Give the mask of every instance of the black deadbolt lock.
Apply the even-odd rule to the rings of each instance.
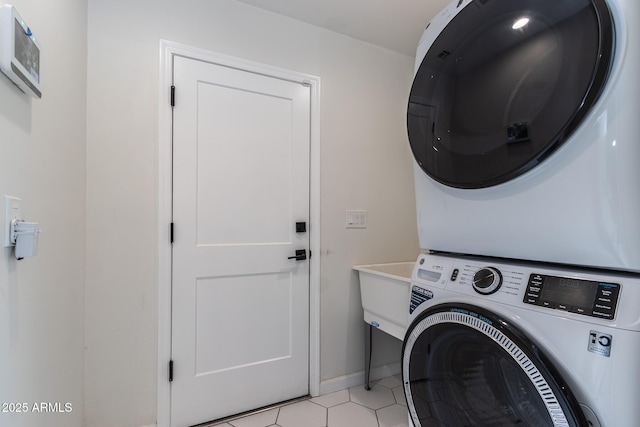
[[[296,233],[305,233],[306,231],[306,222],[296,222]]]

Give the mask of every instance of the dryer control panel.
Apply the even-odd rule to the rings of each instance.
[[[529,277],[526,293],[523,302],[549,308],[558,309],[575,313],[605,319],[614,319],[620,290],[620,283],[606,283],[567,277],[563,277],[533,273]]]

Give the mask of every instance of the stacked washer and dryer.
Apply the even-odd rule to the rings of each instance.
[[[428,24],[417,50],[415,77],[409,100],[407,126],[413,153],[419,236],[424,253],[418,259],[412,276],[409,327],[403,344],[402,373],[412,427],[519,426],[637,427],[640,423],[640,156],[640,2],[633,0],[455,0]]]

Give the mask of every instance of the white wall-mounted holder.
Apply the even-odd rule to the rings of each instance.
[[[31,222],[27,222],[17,219],[12,219],[10,227],[10,240],[15,247],[14,250],[14,255],[16,259],[20,260],[26,257],[31,257],[37,255],[38,240],[38,236],[41,232],[41,230],[38,223]]]

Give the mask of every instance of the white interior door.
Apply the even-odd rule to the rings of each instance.
[[[172,342],[173,380],[171,384],[171,423],[173,427],[190,426],[307,394],[309,389],[309,260],[288,259],[298,250],[309,251],[308,232],[296,232],[296,222],[309,222],[310,89],[305,85],[251,72],[181,57],[174,57],[175,96],[173,154],[173,219],[174,225],[172,299]]]

